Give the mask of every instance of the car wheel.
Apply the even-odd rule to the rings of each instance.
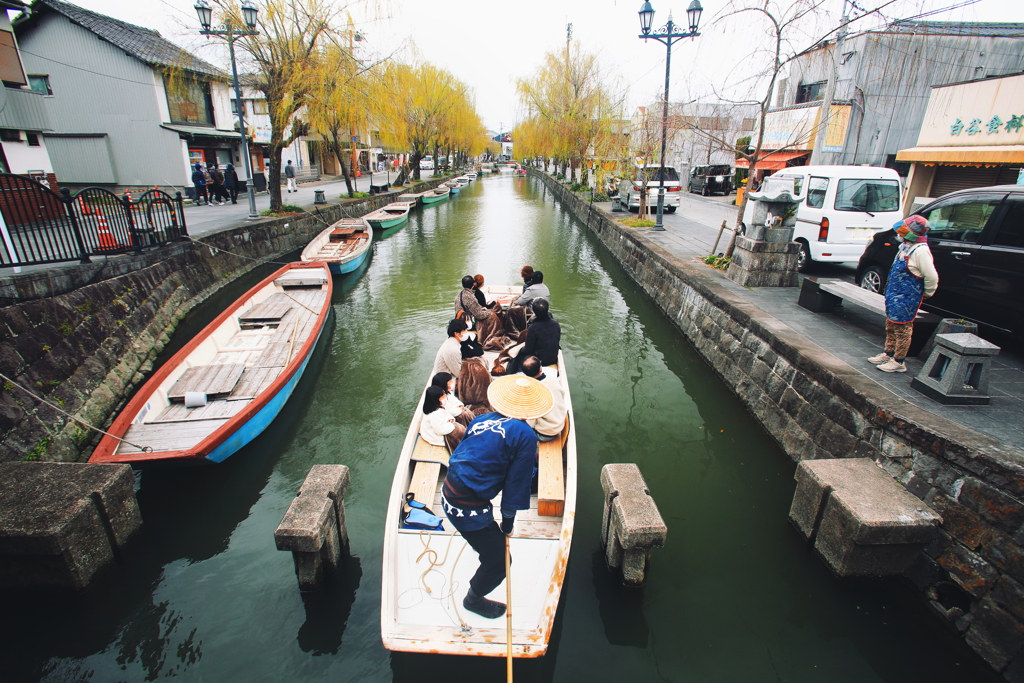
[[[669,207],[664,207],[664,211],[670,213],[675,213],[677,207],[673,206],[667,206]]]
[[[860,275],[858,283],[861,288],[877,293],[884,293],[887,276],[883,269],[878,266],[870,266]]]
[[[802,273],[806,273],[813,261],[810,253],[808,244],[803,241],[799,242],[801,248],[798,255],[797,266],[797,270]]]

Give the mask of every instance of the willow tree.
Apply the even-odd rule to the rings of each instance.
[[[608,86],[604,81],[596,55],[582,53],[578,44],[567,44],[564,51],[546,53],[540,69],[532,78],[518,80],[517,86],[520,102],[526,113],[526,118],[536,118],[548,137],[545,154],[563,163],[563,169],[567,169],[571,180],[575,180],[575,172],[591,151],[598,134],[606,124],[608,118],[616,108]]]
[[[268,146],[268,188],[271,199],[270,210],[281,208],[281,152],[307,131],[306,125],[297,118],[297,114],[309,100],[321,71],[322,47],[342,34],[336,26],[338,14],[345,9],[327,0],[268,0],[259,13],[258,35],[239,39],[240,50],[249,60],[253,68],[252,85],[264,94],[271,123],[271,134]],[[238,26],[242,24],[238,5],[230,0],[220,0],[220,4]]]
[[[389,91],[388,97],[378,98],[376,110],[378,123],[381,127],[383,141],[392,147],[410,149],[410,172],[419,180],[419,162],[428,152],[433,153],[445,143],[458,139],[467,131],[471,134],[478,133],[482,126],[473,106],[469,88],[449,72],[428,63],[415,65],[392,63],[384,69],[384,81]]]

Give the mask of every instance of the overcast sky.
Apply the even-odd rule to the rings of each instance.
[[[386,54],[405,45],[405,57],[417,56],[447,69],[475,90],[478,110],[489,130],[510,129],[518,113],[515,81],[535,74],[545,52],[565,48],[567,22],[572,24],[572,38],[583,50],[596,54],[609,81],[628,91],[627,112],[658,97],[663,87],[666,49],[661,43],[639,40],[638,10],[642,0],[475,0],[390,0],[377,18],[354,17],[367,39],[365,50]],[[670,100],[681,101],[707,97],[714,89],[738,95],[751,82],[749,65],[744,58],[766,33],[750,14],[724,19],[720,16],[730,0],[701,0],[704,5],[700,37],[680,42],[673,47]],[[226,50],[196,34],[198,24],[192,0],[74,0],[75,4],[132,23],[147,26],[214,63],[226,67]],[[972,5],[928,17],[936,21],[1024,21],[1024,0],[982,0]],[[961,0],[898,0],[881,11],[886,19],[908,17],[965,2]],[[817,36],[838,24],[841,0],[827,0],[828,12],[819,18],[816,26],[809,25],[799,47],[807,47]],[[653,0],[655,28],[664,25],[672,11],[676,20],[685,23],[688,0]],[[876,13],[852,25],[853,29],[876,27],[882,21]],[[890,0],[856,0],[856,4],[870,10]],[[772,0],[787,5],[789,0]]]

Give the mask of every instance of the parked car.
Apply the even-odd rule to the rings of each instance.
[[[674,167],[664,166],[664,182],[659,176],[660,164],[649,164],[636,168],[636,178],[632,180],[624,179],[619,182],[618,188],[620,203],[632,210],[639,210],[640,196],[646,179],[647,204],[650,210],[656,210],[659,189],[663,184],[665,188],[664,211],[670,213],[674,213],[680,204],[681,186],[678,174]]]
[[[897,172],[887,168],[852,166],[805,166],[784,169],[771,177],[793,178],[796,196],[800,201],[793,240],[801,244],[798,268],[802,273],[814,262],[857,262],[875,233],[890,228],[895,221],[902,217],[900,202],[901,187]],[[740,228],[745,231],[753,217],[754,203],[748,201]]]
[[[1024,186],[1008,185],[961,190],[941,197],[915,212],[927,219],[931,225],[928,240],[939,276],[939,287],[935,295],[924,302],[924,309],[948,317],[964,318],[1009,334],[1017,341],[1024,341]],[[856,281],[862,288],[884,293],[888,273],[899,246],[892,228],[874,236],[857,265]]]
[[[708,196],[719,192],[724,196],[733,191],[732,168],[728,165],[695,166],[689,175],[688,188],[689,192]]]
[[[419,163],[420,170],[434,170],[434,161],[432,155],[427,155],[422,158]]]

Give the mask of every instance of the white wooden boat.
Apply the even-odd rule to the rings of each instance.
[[[372,229],[364,218],[342,218],[317,235],[304,249],[300,257],[302,261],[322,261],[327,263],[332,274],[344,274],[356,270],[367,259],[372,241]]]
[[[403,193],[398,196],[397,201],[404,202],[408,202],[414,206],[420,203],[425,192],[420,192],[418,193]]]
[[[438,203],[447,199],[451,196],[451,188],[444,185],[442,185],[421,194],[421,201],[426,205]]]
[[[303,375],[331,310],[332,278],[325,262],[287,264],[251,289],[219,315],[152,375],[114,420],[88,461],[95,463],[222,462],[260,434],[278,414]]]
[[[506,656],[506,618],[490,620],[464,609],[462,603],[471,577],[479,565],[478,557],[445,518],[443,531],[400,529],[404,497],[409,492],[443,518],[439,492],[447,471],[448,455],[446,448],[430,446],[419,435],[422,400],[421,395],[402,448],[390,494],[384,541],[381,616],[382,641],[389,650],[425,653]],[[562,439],[540,444],[538,493],[531,496],[531,508],[518,513],[512,541],[512,640],[514,657],[528,658],[543,656],[547,650],[565,577],[573,533],[576,498],[577,461],[574,420],[564,360],[560,352],[558,364],[560,382],[565,393],[568,416]],[[504,581],[489,596],[504,603],[506,590]],[[490,366],[497,354],[488,351],[482,360]],[[492,503],[500,508],[500,494]]]

